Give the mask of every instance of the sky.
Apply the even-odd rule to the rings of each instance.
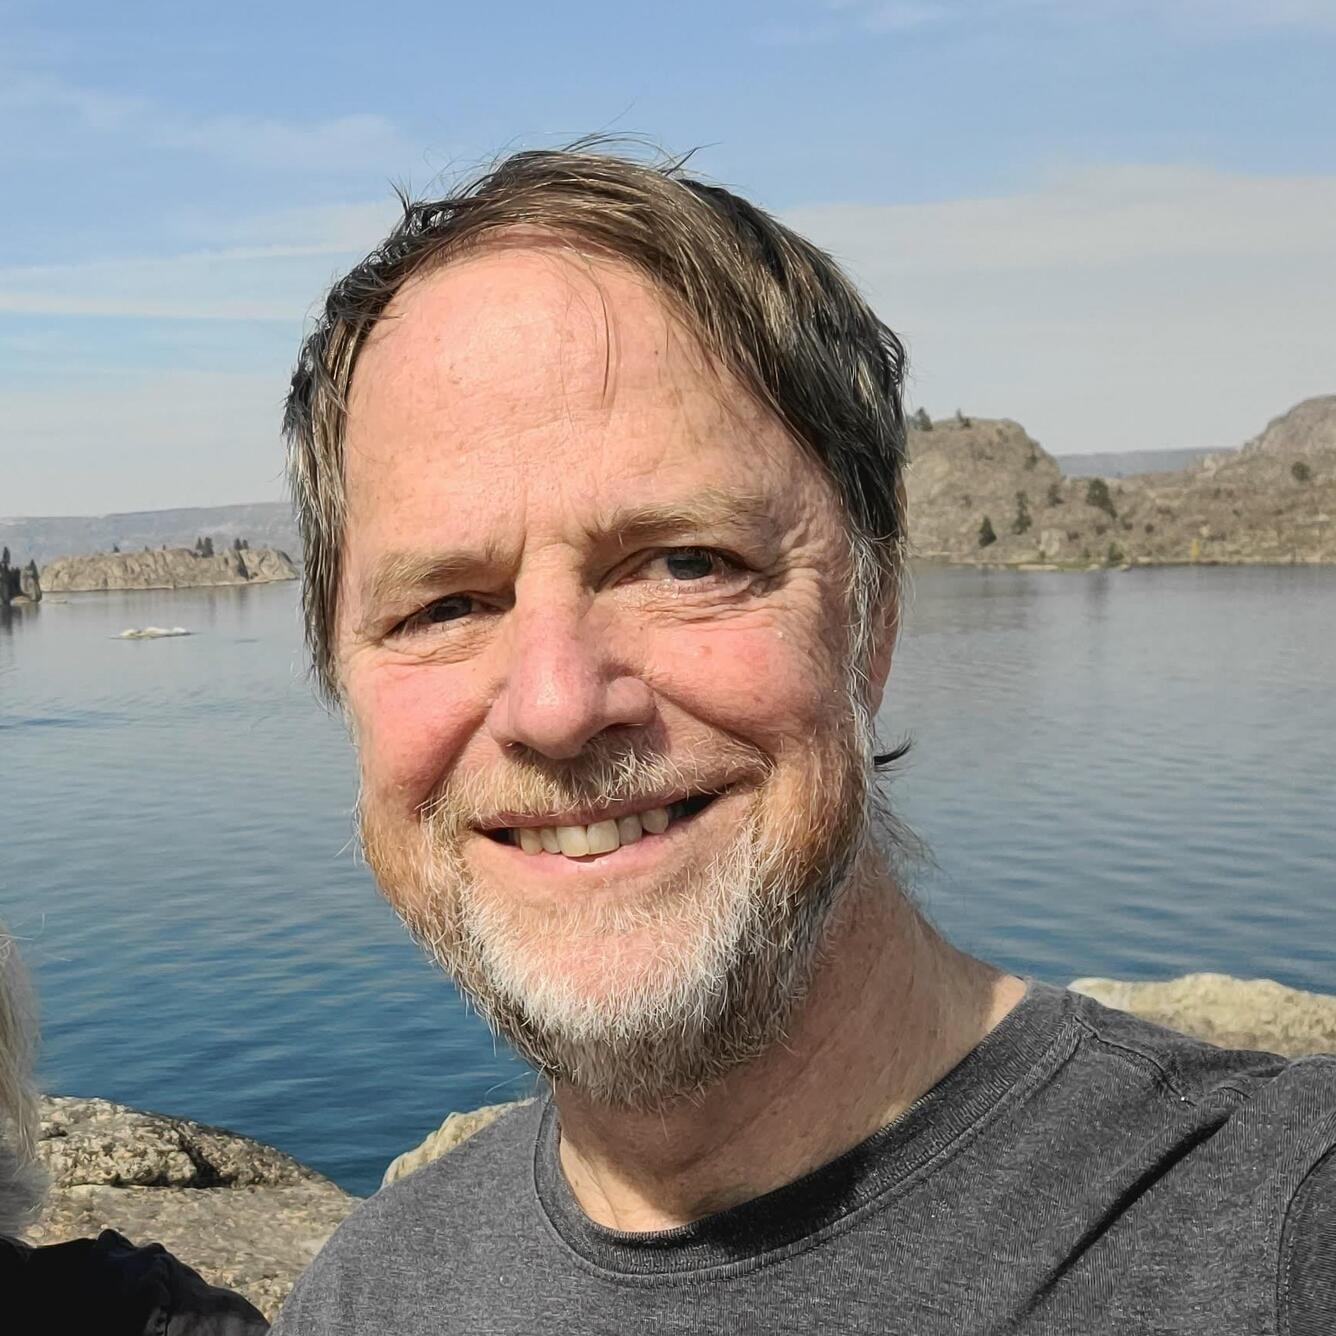
[[[835,254],[910,348],[909,406],[1017,419],[1052,453],[1239,445],[1299,399],[1336,390],[1336,0],[702,0],[538,3],[132,0],[0,1],[0,515],[77,514],[278,499],[284,495],[278,420],[290,366],[325,286],[372,246],[395,218],[394,186],[436,195],[512,148],[559,145],[588,132],[641,137],[674,153],[695,149],[694,169],[753,198]]]

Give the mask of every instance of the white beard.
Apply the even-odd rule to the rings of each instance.
[[[411,859],[369,813],[362,813],[367,854],[387,895],[415,937],[449,974],[485,1021],[541,1072],[604,1104],[652,1110],[699,1092],[780,1040],[816,969],[828,926],[867,840],[867,768],[846,748],[815,762],[802,811],[769,812],[764,779],[736,836],[703,868],[631,906],[573,905],[538,916],[477,879],[463,856],[461,832],[473,803],[449,793],[420,826],[420,854]],[[625,750],[596,760],[597,785],[604,794],[665,791],[663,758],[642,759]],[[529,794],[532,808],[506,800],[492,809],[560,810],[555,794]],[[580,986],[580,965],[595,982]]]

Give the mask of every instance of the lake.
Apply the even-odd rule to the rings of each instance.
[[[469,1013],[408,939],[351,850],[354,763],[341,723],[316,705],[305,676],[295,585],[249,588],[72,595],[0,618],[0,908],[38,981],[44,1028],[41,1080],[53,1092],[99,1096],[230,1127],[280,1146],[358,1193],[373,1190],[388,1159],[413,1145],[448,1112],[529,1093],[533,1080]],[[1060,574],[918,568],[880,727],[887,740],[912,735],[915,748],[888,790],[894,806],[933,851],[916,890],[929,915],[962,946],[1012,969],[1062,983],[1085,973],[1144,979],[1211,969],[1333,992],[1336,977],[1336,568],[1177,568]],[[123,642],[124,628],[187,626],[190,637]]]

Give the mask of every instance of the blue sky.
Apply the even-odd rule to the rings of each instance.
[[[428,192],[509,147],[560,143],[586,131],[645,135],[675,151],[699,146],[698,168],[782,214],[843,260],[912,348],[912,403],[1017,418],[1053,452],[1239,444],[1299,398],[1336,390],[1336,0],[791,0],[633,4],[268,3],[0,3],[0,514],[75,513],[276,498],[282,494],[276,414],[303,324],[325,283],[372,244],[392,216],[391,182]]]

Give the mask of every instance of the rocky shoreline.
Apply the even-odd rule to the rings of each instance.
[[[272,1318],[303,1269],[358,1200],[323,1176],[276,1149],[237,1134],[184,1119],[137,1111],[99,1099],[48,1097],[43,1103],[41,1153],[53,1183],[44,1215],[28,1237],[39,1244],[95,1235],[104,1228],[116,1229],[137,1243],[160,1242],[214,1283],[237,1289]],[[1134,983],[1092,978],[1078,979],[1070,986],[1105,1003],[1224,1046],[1277,1052],[1290,1056],[1336,1051],[1336,996],[1294,990],[1269,980],[1243,980],[1217,974],[1195,974],[1164,982]],[[449,1115],[440,1128],[388,1166],[384,1181],[392,1182],[458,1145],[514,1105],[502,1104]]]

